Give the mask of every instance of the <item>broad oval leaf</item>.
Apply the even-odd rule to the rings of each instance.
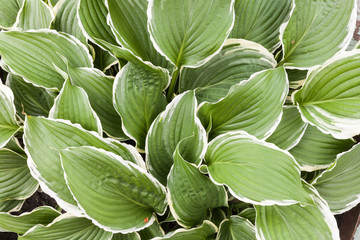
[[[21,2],[18,0],[1,0],[0,3],[0,28],[11,28],[14,24],[16,21],[18,13],[21,7]]]
[[[287,150],[292,148],[297,145],[302,138],[306,130],[307,124],[303,121],[299,112],[296,107],[289,107],[287,106],[283,108],[283,113],[282,118],[274,133],[265,141],[273,143],[282,149]]]
[[[63,1],[61,5],[56,14],[56,15],[53,27],[58,31],[65,32],[74,36],[84,43],[86,42],[86,39],[79,25],[79,22],[77,16],[77,7],[79,3],[80,0],[65,0],[67,1]]]
[[[163,237],[157,237],[151,240],[182,240],[186,239],[197,240],[206,240],[211,239],[210,236],[214,234],[218,231],[217,227],[211,222],[207,220],[205,220],[202,224],[201,226],[195,228],[187,229],[179,229],[174,232],[168,234]]]
[[[148,10],[148,29],[150,33],[151,39],[156,49],[178,68],[182,66],[198,66],[204,63],[220,50],[232,28],[234,20],[234,4],[235,0],[185,0],[181,1],[163,0],[150,0]]]
[[[12,212],[19,211],[21,208],[25,200],[8,200],[4,201],[0,201],[0,213],[5,212]]]
[[[92,68],[73,68],[69,66],[68,71],[69,77],[74,85],[78,86],[84,89],[87,94],[89,98],[90,104],[97,114],[101,121],[102,126],[104,130],[108,135],[113,136],[119,138],[123,140],[128,138],[124,133],[122,129],[122,121],[120,117],[113,106],[112,91],[113,93],[114,78],[106,75],[98,69]]]
[[[1,188],[0,197],[0,201],[15,199],[19,200],[28,198],[37,190],[38,186],[37,182],[31,175],[25,158],[19,154],[7,149],[0,149],[0,190]]]
[[[164,214],[167,204],[166,189],[152,176],[135,164],[131,163],[112,153],[92,147],[76,147],[61,150],[61,161],[65,174],[66,181],[71,192],[81,208],[89,218],[93,220],[94,224],[108,231],[126,233],[137,231],[151,225],[155,219],[153,212]]]
[[[282,62],[285,66],[293,68],[309,68],[323,63],[338,52],[342,51],[346,49],[351,39],[354,32],[357,13],[356,0],[320,0],[316,1],[310,0],[295,0],[295,8],[288,22],[282,26],[280,31],[284,54]]]
[[[73,123],[78,123],[85,129],[91,131],[95,131],[102,135],[102,128],[100,120],[95,112],[92,108],[90,104],[88,96],[84,90],[71,84],[69,79],[64,82],[63,87],[55,100],[55,102],[49,114],[49,118],[64,119],[69,120]]]
[[[14,96],[10,88],[4,85],[3,85],[0,80],[0,110],[1,108],[0,115],[0,148],[1,148],[6,145],[13,135],[18,131],[19,127],[16,121],[16,111],[14,103]]]
[[[287,206],[279,206],[275,205],[271,206],[255,206],[257,214],[255,227],[257,239],[262,240],[268,239],[287,240],[310,240],[317,239],[326,240],[330,239],[335,240],[340,240],[336,220],[332,214],[325,200],[324,201],[312,187],[306,186],[312,197],[316,205],[310,205],[303,207],[298,204]]]
[[[172,214],[177,222],[184,227],[191,227],[201,223],[209,216],[209,210],[218,207],[227,206],[227,194],[223,186],[216,185],[206,176],[200,173],[196,166],[194,164],[190,163],[183,159],[179,152],[179,146],[181,146],[181,141],[174,154],[174,164],[172,167],[168,176],[167,182],[169,205]]]
[[[97,227],[89,220],[85,218],[78,218],[67,213],[58,217],[50,224],[46,226],[37,225],[32,228],[23,235],[18,238],[20,240],[60,240],[58,239],[67,240],[71,240],[76,239],[81,240],[85,240],[89,239],[94,240],[110,240],[113,234]]]
[[[130,62],[124,67],[123,67],[116,77],[114,84],[113,97],[115,108],[122,118],[124,131],[135,140],[139,149],[145,149],[145,142],[147,134],[151,124],[158,114],[164,110],[167,104],[166,96],[161,92],[168,86],[169,80],[168,74],[160,68],[154,68],[145,64],[140,65],[131,63]],[[128,103],[134,103],[132,107],[129,107]]]
[[[320,131],[314,126],[308,125],[304,134],[299,143],[293,148],[289,152],[294,156],[296,160],[300,165],[301,170],[306,171],[314,171],[319,169],[323,169],[328,167],[336,160],[336,155],[340,153],[350,149],[354,145],[353,141],[349,139],[345,140],[335,139],[332,135],[325,134]]]
[[[23,0],[22,8],[20,10],[18,14],[17,25],[17,27],[23,30],[40,29],[49,29],[52,22],[54,18],[53,12],[47,4],[41,0]]]
[[[47,88],[54,88],[61,89],[64,80],[60,73],[55,69],[54,65],[66,72],[68,67],[62,58],[66,58],[69,65],[73,67],[92,67],[92,59],[86,47],[78,40],[70,35],[64,33],[60,33],[50,30],[35,30],[24,32],[16,31],[0,32],[0,54],[4,62],[10,69],[12,73],[22,76],[25,80],[39,86]]]
[[[28,165],[32,174],[36,180],[38,180],[43,191],[53,197],[62,208],[71,213],[76,214],[80,213],[76,203],[66,185],[60,161],[59,150],[70,147],[83,146],[94,146],[98,148],[102,148],[108,151],[111,151],[121,156],[125,159],[136,163],[143,166],[142,158],[133,147],[125,144],[116,144],[116,142],[108,141],[102,138],[94,132],[90,132],[85,130],[78,125],[72,125],[69,121],[27,116],[24,128],[24,136],[25,150],[28,156]]]
[[[173,99],[171,103],[167,105],[166,109],[153,121],[146,139],[146,162],[148,170],[162,183],[166,185],[166,179],[173,163],[173,154],[179,142],[185,139],[180,146],[180,154],[189,162],[199,164],[205,153],[207,141],[206,136],[206,132],[196,115],[197,102],[193,91],[189,91],[179,95]]]
[[[196,96],[199,102],[207,101],[212,102],[216,102],[226,95],[231,87],[236,84],[240,83],[240,81],[248,79],[254,73],[270,68],[274,68],[277,64],[272,54],[268,52],[265,48],[258,44],[249,41],[237,39],[228,39],[225,43],[221,51],[203,65],[197,68],[185,68],[181,71],[180,78],[180,92],[183,92],[187,90],[196,90]]]
[[[4,232],[14,232],[18,234],[23,234],[33,227],[38,224],[46,225],[52,222],[56,218],[62,214],[51,207],[46,206],[42,206],[35,209],[31,212],[27,212],[22,214],[18,216],[14,215],[11,215],[7,213],[0,213],[0,230]]]
[[[10,87],[13,92],[14,96],[14,101],[18,114],[22,117],[26,117],[19,113],[26,113],[27,115],[38,116],[48,116],[50,110],[54,103],[54,98],[55,98],[54,94],[43,88],[34,86],[34,85],[25,81],[20,77],[9,73],[7,79],[6,84]]]
[[[221,134],[229,132],[243,130],[259,138],[264,139],[274,132],[281,119],[282,109],[288,90],[288,84],[286,74],[283,67],[273,69],[254,74],[250,79],[233,86],[230,90],[226,97],[215,103],[203,103],[198,112],[198,116],[207,129],[211,122],[210,138],[213,138]]]
[[[228,219],[225,219],[221,224],[219,228],[219,232],[216,239],[219,240],[254,240],[256,239],[254,225],[248,220],[238,216],[232,216]]]
[[[312,184],[317,190],[322,197],[326,200],[329,205],[332,212],[336,214],[341,214],[356,206],[360,201],[360,179],[359,175],[360,171],[360,144],[357,144],[348,151],[338,155],[336,161],[318,177],[314,181]]]
[[[275,204],[282,205],[288,205],[300,202],[302,204],[312,204],[312,200],[302,186],[300,176],[300,170],[295,160],[289,153],[282,150],[272,144],[261,141],[250,135],[245,132],[236,132],[221,135],[214,139],[210,142],[205,157],[205,161],[208,166],[209,175],[215,183],[227,185],[232,195],[242,201],[255,204],[264,205],[271,205]]]
[[[95,43],[107,49],[98,39],[105,41],[116,46],[117,44],[116,38],[113,33],[110,27],[107,23],[107,19],[108,11],[105,4],[105,0],[80,0],[77,11],[79,20],[79,23],[84,35],[89,39]]]
[[[234,26],[230,34],[229,38],[237,38],[244,39],[256,42],[260,44],[271,51],[274,50],[279,42],[279,32],[281,24],[289,19],[291,10],[294,8],[293,0],[269,0],[265,1],[261,0],[236,0],[235,5],[235,21]]]
[[[304,120],[315,126],[325,133],[332,134],[335,138],[346,139],[354,136],[360,133],[360,78],[358,77],[360,73],[360,50],[354,50],[354,51],[342,53],[329,60],[323,65],[312,70],[308,76],[302,89],[297,92],[293,95],[293,102],[297,104]]]
[[[156,51],[150,39],[150,35],[147,29],[147,14],[148,0],[106,0],[107,7],[109,12],[109,23],[115,35],[118,42],[125,48],[133,52],[136,56],[140,57],[144,61],[149,61],[158,66],[167,67],[169,64],[165,57]]]

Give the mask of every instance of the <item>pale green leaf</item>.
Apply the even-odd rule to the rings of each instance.
[[[196,90],[196,96],[199,102],[207,101],[212,102],[216,102],[226,95],[231,87],[243,80],[247,80],[254,73],[270,68],[274,68],[277,64],[272,54],[268,52],[265,48],[258,44],[249,41],[237,39],[231,39],[226,41],[224,46],[221,51],[205,64],[197,68],[185,68],[181,71],[180,78],[180,92],[188,90]]]
[[[14,103],[14,96],[10,88],[4,85],[0,82],[0,110],[1,108],[0,115],[0,148],[6,145],[6,144],[17,131],[18,131],[19,127],[16,121],[16,111]]]
[[[16,21],[17,15],[21,7],[21,2],[17,0],[0,0],[0,29],[3,28],[11,28],[14,24]]]
[[[223,186],[216,185],[206,176],[200,173],[196,166],[194,164],[190,163],[183,159],[179,152],[179,148],[182,143],[180,142],[174,154],[174,164],[172,167],[168,176],[167,182],[169,205],[172,214],[180,225],[187,227],[192,227],[203,222],[209,215],[209,210],[218,207],[227,206],[227,194]]]
[[[8,200],[4,201],[0,201],[0,213],[5,212],[10,212],[19,211],[21,208],[25,200]]]
[[[91,45],[93,47],[95,57],[94,60],[94,67],[104,72],[105,71],[109,69],[112,66],[118,63],[118,60],[107,51],[103,50],[102,48],[95,44]]]
[[[312,187],[306,186],[312,197],[316,205],[310,205],[303,207],[298,204],[287,206],[279,206],[275,205],[271,206],[255,206],[257,214],[255,227],[257,239],[262,240],[274,239],[279,240],[315,240],[313,239],[322,240],[340,240],[336,220],[332,214],[327,204]]]
[[[54,88],[61,89],[64,80],[60,73],[55,69],[54,65],[66,72],[67,66],[62,58],[66,58],[69,65],[73,67],[92,67],[92,59],[86,47],[78,40],[70,35],[64,33],[60,33],[50,30],[37,30],[35,31],[22,32],[16,31],[0,32],[0,54],[5,64],[8,65],[12,73],[22,76],[25,80],[39,86],[47,88]]]
[[[296,107],[289,107],[287,106],[283,108],[283,113],[282,118],[274,133],[265,141],[273,143],[282,149],[287,150],[292,148],[297,145],[302,138],[305,132],[307,125],[301,118],[301,115]]]
[[[234,4],[235,0],[199,0],[195,1],[191,0],[176,1],[170,0],[150,0],[148,10],[148,29],[150,33],[151,39],[156,49],[178,68],[182,66],[198,66],[204,63],[220,50],[232,28],[234,20]]]
[[[31,175],[29,169],[27,165],[26,158],[10,150],[6,149],[0,149],[0,190],[1,188],[0,197],[0,201],[15,199],[19,200],[28,198],[37,190],[38,186],[37,182]]]
[[[289,152],[294,156],[296,160],[301,166],[301,170],[306,171],[312,171],[329,167],[336,159],[336,155],[340,153],[350,149],[354,145],[353,141],[349,139],[345,140],[335,139],[332,135],[325,134],[320,131],[314,126],[308,125],[304,134],[299,143],[293,148]]]
[[[332,134],[335,138],[344,139],[350,138],[360,133],[360,77],[359,79],[360,70],[359,66],[360,62],[360,50],[355,50],[340,54],[329,60],[323,65],[314,69],[310,72],[302,89],[297,92],[293,95],[293,100],[298,106],[304,120],[315,126],[325,133]]]
[[[98,69],[92,68],[76,68],[68,67],[68,73],[72,83],[77,86],[83,88],[87,94],[89,98],[90,103],[92,107],[95,111],[100,119],[104,130],[108,135],[116,137],[122,139],[128,139],[128,137],[123,133],[121,119],[116,111],[113,106],[113,102],[112,95],[113,90],[114,78],[106,75]]]
[[[71,84],[69,79],[64,82],[63,87],[58,95],[52,108],[49,113],[49,118],[64,119],[69,120],[73,123],[78,123],[85,129],[91,131],[95,131],[102,135],[102,128],[100,120],[92,108],[90,104],[88,96],[84,90]]]
[[[94,224],[108,231],[126,233],[137,231],[151,225],[155,219],[153,212],[161,214],[165,212],[167,204],[166,193],[166,189],[154,177],[138,166],[112,153],[92,147],[75,147],[59,151],[61,154],[61,161],[65,174],[66,181],[71,192],[81,208],[89,218],[93,220]]]
[[[144,64],[141,65],[129,63],[118,73],[115,80],[113,96],[115,108],[122,118],[124,131],[135,140],[139,149],[145,149],[145,139],[151,124],[158,114],[164,110],[167,104],[166,98],[162,92],[167,86],[169,82],[169,77],[167,73],[160,68],[154,68]],[[129,103],[133,103],[132,107],[129,107]]]
[[[148,240],[152,239],[156,237],[161,237],[165,235],[164,231],[161,227],[157,219],[156,219],[153,224],[146,228],[138,232],[141,237],[141,240]]]
[[[81,27],[84,35],[89,39],[95,43],[103,47],[105,46],[96,39],[99,39],[114,45],[116,46],[117,44],[116,38],[113,33],[110,27],[107,23],[107,19],[108,11],[105,5],[105,0],[79,0],[80,2],[77,9],[80,27]]]
[[[136,56],[140,57],[144,61],[148,61],[157,66],[167,67],[170,63],[160,53],[156,51],[150,39],[150,35],[147,29],[147,14],[148,0],[107,0],[106,2],[109,13],[109,23],[115,35],[118,42],[125,48],[133,52]]]
[[[52,22],[54,18],[54,16],[51,9],[50,8],[46,3],[41,0],[23,0],[22,8],[20,10],[18,14],[17,24],[17,27],[23,30],[40,29],[49,29]]]
[[[27,156],[24,150],[20,144],[18,139],[16,137],[12,137],[8,143],[3,147],[6,149],[8,149],[16,153],[17,153],[23,157],[26,158]]]
[[[254,225],[248,220],[238,216],[232,216],[228,219],[225,219],[221,224],[219,228],[219,232],[216,239],[219,240],[254,240],[256,239]]]
[[[215,103],[203,103],[198,111],[198,115],[206,129],[211,122],[210,138],[213,138],[221,134],[233,131],[243,130],[259,138],[264,139],[273,133],[280,121],[282,113],[282,109],[288,90],[288,84],[286,74],[284,68],[280,67],[275,69],[266,70],[255,74],[248,80],[242,82],[232,87],[226,97]]]
[[[112,238],[110,239],[115,240],[141,240],[141,239],[140,235],[136,232],[131,233],[126,234],[118,233],[114,234]]]
[[[289,19],[291,11],[293,7],[293,0],[269,0],[265,1],[261,0],[236,0],[235,5],[235,21],[234,26],[230,34],[229,38],[237,38],[244,39],[256,42],[260,44],[271,51],[275,49],[279,42],[279,31],[281,24]]]
[[[312,183],[319,193],[328,203],[332,212],[336,214],[341,214],[356,206],[360,201],[360,176],[359,178],[360,170],[360,144],[357,144],[348,151],[338,155],[336,161],[326,170]]]
[[[35,117],[27,116],[24,128],[24,139],[25,147],[28,157],[28,164],[33,176],[38,180],[43,191],[53,197],[62,208],[74,214],[79,214],[79,209],[75,206],[77,205],[66,185],[58,151],[65,148],[80,146],[93,146],[107,150],[119,155],[125,159],[143,166],[142,158],[133,147],[104,139],[94,132],[90,132],[85,130],[78,125],[72,125],[69,121],[61,120],[48,119],[40,117]]]
[[[209,239],[210,236],[214,234],[218,231],[217,227],[211,222],[207,220],[205,220],[202,224],[201,226],[195,228],[187,229],[179,229],[166,235],[163,237],[157,237],[151,240],[183,240],[187,239],[196,240],[205,240]]]
[[[33,84],[26,82],[20,77],[9,73],[7,79],[7,84],[13,92],[15,98],[14,101],[17,111],[19,115],[23,112],[29,115],[36,116],[48,116],[50,110],[53,105],[55,96],[54,94],[43,88],[34,86]],[[21,117],[25,117],[22,114]]]
[[[38,225],[32,228],[22,236],[19,236],[19,240],[76,240],[110,240],[113,234],[97,227],[89,220],[85,218],[81,218],[75,217],[69,214],[63,214],[57,218],[50,224],[46,226]]]
[[[307,75],[308,71],[306,70],[290,69],[286,69],[287,75],[288,75],[289,83],[290,88],[295,89],[297,89],[301,87],[304,83],[307,77]]]
[[[232,195],[242,201],[255,204],[264,205],[271,205],[275,204],[282,205],[287,205],[297,203],[308,204],[312,203],[311,199],[302,186],[299,167],[291,155],[272,144],[259,140],[245,132],[236,132],[221,135],[210,142],[205,156],[205,160],[208,167],[210,177],[215,183],[227,185]]]
[[[186,138],[182,143],[180,147],[180,153],[183,158],[192,163],[199,164],[205,152],[207,142],[205,130],[196,116],[196,112],[197,102],[193,91],[189,91],[179,95],[173,99],[171,103],[167,105],[166,109],[153,121],[146,139],[146,162],[148,170],[162,183],[166,185],[166,179],[171,167],[173,164],[173,154],[179,142]]]
[[[282,62],[286,66],[293,68],[309,68],[323,63],[337,53],[346,49],[353,35],[355,28],[357,10],[356,5],[356,0],[319,0],[315,1],[311,0],[295,0],[295,8],[287,24],[283,24],[280,31],[284,54]]]
[[[77,7],[80,0],[65,0],[61,5],[56,14],[56,15],[53,27],[58,31],[65,32],[78,38],[81,42],[85,43],[86,39],[83,33],[81,28],[80,28],[77,16]]]
[[[9,213],[0,213],[0,230],[4,232],[14,232],[19,234],[23,234],[29,230],[29,229],[38,224],[46,225],[52,222],[56,218],[62,214],[51,207],[46,206],[42,206],[35,209],[31,212],[24,213],[18,216],[7,214]]]

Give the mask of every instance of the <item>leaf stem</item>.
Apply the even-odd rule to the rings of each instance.
[[[168,87],[167,98],[168,102],[170,102],[171,101],[173,97],[174,91],[177,81],[179,73],[179,68],[178,68],[173,72],[172,76],[169,88]]]

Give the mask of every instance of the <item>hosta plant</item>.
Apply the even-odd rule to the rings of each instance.
[[[356,0],[64,0],[0,0],[0,46],[1,66],[0,107],[0,231],[17,233],[20,239],[100,239],[162,240],[169,239],[213,239],[220,240],[265,239],[288,240],[339,239],[339,232],[334,215],[344,213],[360,202],[360,146],[354,138],[360,134],[360,51],[348,46],[356,26]],[[42,206],[20,215],[13,215],[36,190],[55,198],[56,206]]]

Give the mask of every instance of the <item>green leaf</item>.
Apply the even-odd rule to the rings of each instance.
[[[169,77],[167,73],[160,68],[154,68],[144,64],[143,65],[133,64],[129,62],[119,73],[116,77],[114,84],[114,105],[123,120],[123,128],[125,132],[135,140],[139,149],[145,149],[145,139],[151,124],[158,114],[164,110],[167,104],[166,98],[162,92],[167,86],[169,82]],[[128,103],[134,103],[130,109]]]
[[[24,128],[24,139],[25,147],[28,157],[28,165],[33,176],[38,180],[43,191],[53,197],[62,208],[71,213],[78,214],[80,210],[75,206],[77,205],[66,185],[60,161],[59,150],[70,147],[83,146],[94,146],[98,148],[103,148],[104,150],[111,151],[121,156],[125,159],[136,163],[143,166],[144,165],[141,157],[134,148],[128,145],[106,140],[102,138],[94,132],[90,132],[85,130],[78,125],[72,125],[69,121],[61,120],[48,119],[40,117],[35,117],[27,116]]]
[[[94,224],[108,231],[126,233],[137,231],[151,225],[155,219],[153,212],[163,214],[167,208],[166,189],[157,180],[143,169],[136,165],[112,153],[92,147],[76,147],[61,150],[61,161],[65,174],[66,181],[71,192],[81,208],[89,218],[93,220]]]
[[[78,38],[81,42],[86,43],[86,39],[79,25],[79,22],[77,16],[77,7],[80,0],[65,0],[67,1],[63,1],[61,5],[56,14],[56,15],[53,27],[58,31],[65,32]]]
[[[95,44],[92,44],[94,45],[90,45],[93,47],[95,56],[94,63],[94,67],[104,72],[107,70],[112,66],[118,63],[118,60],[107,51],[103,50],[102,48]]]
[[[107,19],[108,11],[105,5],[105,0],[79,0],[80,2],[77,9],[80,27],[81,27],[84,35],[89,39],[95,43],[107,49],[101,42],[96,39],[99,39],[104,41],[116,46],[117,44],[116,38],[113,33],[110,27],[107,23]]]
[[[156,219],[152,225],[138,232],[141,237],[141,240],[148,240],[152,239],[156,237],[161,237],[165,235],[164,231],[161,227],[159,223]]]
[[[268,52],[265,48],[258,44],[244,40],[236,39],[231,39],[226,41],[224,46],[221,51],[206,63],[198,68],[184,68],[180,75],[180,92],[183,92],[187,90],[196,90],[196,96],[199,102],[207,101],[216,102],[226,95],[231,87],[236,84],[240,83],[240,81],[248,79],[252,74],[270,68],[274,68],[277,64],[272,54]]]
[[[297,89],[301,87],[304,83],[307,77],[307,75],[308,71],[306,70],[290,69],[286,69],[287,75],[288,75],[289,83],[290,88],[295,89]]]
[[[50,8],[46,3],[41,0],[23,0],[23,4],[18,14],[17,25],[17,27],[25,31],[27,30],[36,29],[49,29],[52,22],[54,18],[54,16],[51,9]]]
[[[226,97],[215,103],[203,103],[198,111],[198,115],[206,129],[211,122],[210,138],[213,138],[221,134],[234,131],[243,130],[259,138],[264,139],[273,133],[280,121],[282,113],[282,109],[288,90],[288,84],[286,74],[284,68],[279,68],[267,70],[253,75],[250,79],[233,86],[230,90]]]
[[[16,121],[16,111],[14,103],[14,96],[10,88],[4,85],[0,82],[0,110],[1,108],[0,115],[0,148],[1,148],[7,144],[7,143],[11,138],[19,129],[19,127]]]
[[[221,1],[209,0],[200,0],[196,1],[190,0],[177,1],[165,0],[150,0],[148,10],[148,29],[150,33],[151,39],[156,49],[170,61],[179,68],[182,66],[198,66],[204,63],[219,51],[227,38],[233,25],[234,19],[234,4],[235,0],[225,0]]]
[[[0,196],[0,201],[15,199],[21,200],[29,197],[37,190],[38,186],[37,182],[31,175],[25,158],[18,154],[10,150],[6,149],[0,149],[0,187],[1,191]]]
[[[106,75],[98,69],[92,68],[75,68],[69,67],[68,70],[69,76],[73,84],[80,87],[84,89],[87,94],[89,98],[90,103],[92,107],[95,111],[100,119],[104,130],[108,135],[116,137],[122,139],[128,139],[128,137],[123,133],[121,119],[113,106],[113,102],[112,95],[113,90],[114,78]]]
[[[10,212],[19,211],[21,208],[25,200],[8,200],[4,201],[0,201],[0,213],[5,212]]]
[[[202,224],[202,225],[196,228],[186,229],[179,229],[174,232],[168,234],[163,237],[157,237],[151,240],[182,240],[186,239],[197,240],[205,240],[209,239],[210,236],[216,233],[218,229],[217,228],[213,223],[207,220],[205,220]]]
[[[33,84],[24,81],[24,79],[18,76],[14,75],[10,73],[7,78],[7,84],[13,92],[15,98],[14,101],[17,111],[18,115],[23,112],[29,115],[36,116],[48,116],[50,110],[54,103],[54,98],[55,98],[54,94],[43,88],[34,86]],[[22,114],[21,117],[25,117]]]
[[[50,224],[46,226],[37,225],[31,229],[22,236],[19,236],[18,240],[60,240],[58,239],[67,240],[71,240],[75,239],[84,240],[88,239],[95,240],[110,240],[113,234],[97,227],[93,225],[91,221],[85,218],[78,218],[66,213],[62,215],[57,218]]]
[[[205,156],[205,160],[208,167],[210,178],[217,184],[224,184],[228,186],[232,195],[242,201],[255,204],[264,205],[274,205],[272,204],[285,205],[293,204],[299,202],[303,204],[312,204],[311,199],[301,185],[300,172],[299,168],[293,157],[287,152],[280,149],[274,145],[257,139],[245,132],[236,132],[221,135],[214,139],[210,142]]]
[[[328,203],[332,212],[336,214],[341,214],[356,206],[360,201],[360,188],[359,190],[360,180],[359,174],[360,172],[360,144],[357,144],[348,151],[338,155],[335,162],[317,178],[312,183],[319,193]]]
[[[133,232],[133,233],[124,234],[118,233],[113,235],[112,240],[141,240],[141,238],[139,234],[137,232]]]
[[[11,28],[14,24],[16,22],[18,11],[20,10],[21,6],[21,2],[17,0],[0,0],[0,29],[3,28]]]
[[[12,73],[22,76],[25,80],[39,86],[47,88],[54,88],[61,89],[64,80],[60,73],[55,69],[54,65],[66,73],[67,67],[62,58],[66,58],[69,65],[73,67],[92,67],[92,59],[86,47],[78,40],[70,35],[64,33],[60,33],[50,30],[37,30],[35,31],[22,32],[16,31],[0,32],[0,54],[5,64],[8,65]]]
[[[148,0],[107,0],[106,2],[109,13],[109,23],[115,35],[118,42],[125,48],[133,52],[136,56],[140,57],[144,61],[149,61],[158,66],[167,67],[170,63],[160,53],[156,51],[150,39],[150,35],[147,29],[147,14]]]
[[[336,221],[327,204],[312,187],[307,186],[309,192],[315,203],[315,205],[310,205],[303,207],[298,204],[287,206],[279,206],[275,205],[271,206],[255,206],[257,214],[255,227],[257,239],[265,240],[266,239],[289,240],[298,240],[300,239],[305,240],[322,239],[326,240],[328,239],[339,240],[339,232]]]
[[[190,163],[183,159],[179,152],[179,148],[182,143],[180,142],[174,154],[174,164],[172,167],[168,176],[167,182],[169,205],[172,214],[178,223],[182,226],[187,227],[191,227],[201,223],[208,218],[209,213],[209,209],[225,206],[227,206],[227,194],[223,186],[216,185],[206,176],[200,173],[196,166],[194,164]]]
[[[64,119],[69,120],[73,123],[79,123],[84,129],[97,132],[102,136],[102,128],[100,120],[92,108],[90,104],[88,96],[82,88],[72,85],[69,80],[65,81],[64,85],[56,99],[54,104],[49,114],[50,118]]]
[[[316,1],[310,0],[295,0],[295,8],[287,24],[283,25],[280,30],[284,54],[282,62],[285,66],[293,68],[307,68],[324,63],[328,59],[337,53],[346,49],[351,39],[354,32],[357,12],[356,1],[352,0],[331,0],[333,1],[321,0]]]
[[[265,141],[273,143],[282,149],[287,150],[292,148],[297,145],[302,138],[305,132],[307,125],[301,118],[301,115],[296,107],[291,107],[285,106],[283,109],[283,113],[282,118],[274,133]]]
[[[166,109],[153,121],[146,139],[146,162],[148,170],[162,183],[165,185],[168,174],[173,163],[173,154],[179,142],[186,138],[182,143],[179,150],[182,157],[191,163],[199,164],[205,152],[207,142],[205,130],[196,116],[196,112],[197,102],[193,91],[189,91],[179,95],[173,99],[171,103],[167,105]]]
[[[252,208],[247,208],[241,211],[238,215],[238,216],[248,219],[251,223],[255,224],[256,214],[256,213],[255,209],[251,207]]]
[[[310,72],[302,89],[297,92],[293,95],[293,102],[297,104],[304,120],[319,128],[323,133],[332,134],[335,138],[344,139],[352,137],[360,133],[360,80],[359,76],[360,72],[358,66],[360,63],[360,50],[354,50],[354,51],[342,53],[329,60],[323,65],[314,69]]]
[[[256,239],[254,225],[248,220],[238,216],[232,216],[228,219],[225,219],[221,224],[219,228],[219,232],[216,239],[219,240],[254,240]]]
[[[235,21],[234,26],[230,34],[229,38],[237,38],[244,39],[256,42],[260,44],[271,51],[275,49],[279,42],[279,31],[281,24],[289,19],[290,13],[294,6],[293,0],[269,0],[265,1],[259,0],[236,0],[235,5]]]
[[[12,151],[19,154],[20,155],[25,158],[27,157],[27,156],[24,150],[20,144],[18,139],[16,137],[12,137],[8,143],[4,146],[4,148]]]
[[[294,156],[296,160],[300,165],[303,171],[313,171],[329,167],[336,159],[336,155],[340,153],[350,149],[354,145],[354,141],[350,140],[351,139],[343,140],[335,139],[333,136],[323,133],[313,126],[309,125],[306,129],[305,133],[298,144],[289,151]]]
[[[0,213],[0,230],[4,232],[14,232],[19,234],[23,234],[29,230],[29,229],[38,224],[46,225],[50,223],[57,217],[61,215],[61,213],[50,207],[46,206],[42,206],[35,209],[31,212],[24,213],[18,216],[7,214],[9,213]]]

